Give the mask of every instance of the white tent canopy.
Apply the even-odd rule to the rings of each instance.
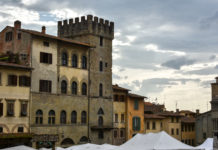
[[[196,149],[196,148],[185,144],[170,136],[165,132],[164,131],[157,133],[139,134],[138,134],[134,137],[116,149],[119,150],[189,150]],[[200,147],[199,150],[201,149]]]
[[[213,138],[207,138],[207,140],[205,142],[195,148],[199,148],[207,150],[213,150]]]

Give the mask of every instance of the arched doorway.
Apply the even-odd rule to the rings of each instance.
[[[71,146],[75,144],[73,140],[69,138],[64,139],[61,143],[61,147],[66,148]]]

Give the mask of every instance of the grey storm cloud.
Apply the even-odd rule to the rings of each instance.
[[[181,58],[170,60],[163,63],[162,66],[164,66],[170,68],[176,69],[179,70],[182,66],[191,65],[195,63],[197,61],[193,59],[189,59],[185,57],[181,57]]]

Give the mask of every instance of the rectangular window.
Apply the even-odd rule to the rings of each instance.
[[[124,95],[121,95],[120,97],[120,101],[123,102],[125,101],[124,98],[125,100]]]
[[[49,42],[45,41],[43,43],[44,46],[49,47]]]
[[[14,101],[7,101],[7,116],[14,116]]]
[[[172,124],[174,121],[174,117],[172,117],[171,120]]]
[[[101,60],[99,63],[99,71],[102,72],[103,70],[103,62]]]
[[[161,129],[163,127],[163,123],[161,121],[160,126]]]
[[[138,100],[134,100],[134,110],[138,110]]]
[[[174,135],[174,129],[172,127],[171,131],[171,135]]]
[[[39,91],[42,92],[47,92],[51,93],[52,82],[48,80],[40,80],[39,83]]]
[[[156,123],[154,122],[152,122],[152,129],[155,130],[156,128]]]
[[[176,122],[179,123],[179,119],[180,118],[176,117]]]
[[[179,135],[179,129],[177,127],[176,132],[176,134]]]
[[[52,64],[52,54],[48,53],[40,52],[40,62],[43,63]]]
[[[118,101],[118,95],[114,95],[114,101]]]
[[[23,133],[24,131],[23,132],[23,127],[18,127],[18,133]]]
[[[125,122],[125,118],[124,114],[121,114],[121,123],[124,123]]]
[[[120,132],[120,136],[121,138],[124,137],[124,131],[126,131],[121,129]]]
[[[103,46],[103,37],[100,36],[100,46]]]
[[[12,32],[7,32],[5,37],[5,41],[12,41]]]
[[[0,127],[0,133],[3,133],[3,127]]]
[[[20,40],[21,38],[21,33],[18,33],[17,35],[17,39]]]
[[[114,133],[114,138],[117,138],[118,134],[117,135],[117,130],[115,130]]]
[[[24,86],[29,87],[30,85],[30,77],[26,76],[19,76],[19,86]]]
[[[0,103],[0,116],[3,116],[3,103]]]
[[[136,131],[140,131],[140,117],[133,117],[133,121],[132,119],[133,123],[133,130]]]
[[[147,129],[150,129],[150,122],[148,122],[146,123]]]
[[[28,57],[28,54],[22,53],[20,55],[20,59],[24,61],[26,61]]]
[[[104,133],[101,129],[98,133],[98,138],[100,139],[104,139]]]
[[[115,114],[115,123],[118,123],[118,114]]]
[[[23,101],[21,101],[21,102],[21,116],[27,116],[27,105],[28,107],[27,102]]]
[[[8,85],[11,86],[17,86],[17,76],[15,75],[8,75]]]

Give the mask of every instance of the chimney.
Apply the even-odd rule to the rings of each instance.
[[[17,19],[14,23],[14,28],[17,29],[21,29],[21,22],[18,20]]]
[[[179,109],[176,109],[176,113],[179,113]]]
[[[196,109],[196,115],[199,115],[200,111],[199,109]]]
[[[41,33],[46,34],[46,27],[44,26],[42,26],[42,30]]]

